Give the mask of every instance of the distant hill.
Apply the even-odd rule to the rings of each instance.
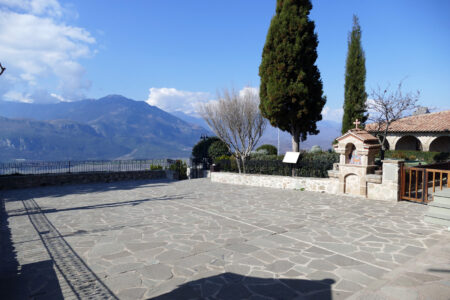
[[[63,102],[55,104],[35,104],[0,101],[0,115],[7,118],[0,118],[0,162],[18,158],[23,159],[59,160],[102,159],[117,159],[177,157],[189,157],[192,147],[207,130],[198,125],[189,123],[143,101],[136,101],[117,95],[112,95],[96,100],[91,99],[74,102]]]
[[[324,150],[330,149],[332,141],[336,138],[340,136],[341,124],[338,122],[327,120],[318,121],[318,128],[321,132],[317,135],[308,137],[306,141],[300,143],[301,149],[310,149],[313,145],[318,145]],[[278,129],[269,125],[268,125],[260,141],[259,145],[266,144],[271,144],[277,146],[278,140]],[[190,123],[199,125],[204,128],[208,128],[207,123],[201,118],[188,115],[178,111],[170,113]],[[292,147],[291,135],[289,133],[280,131],[280,153],[284,153],[287,151],[291,151]],[[207,134],[210,135],[214,135],[208,129]]]
[[[323,150],[327,150],[333,147],[331,144],[333,140],[341,135],[341,124],[337,122],[333,121],[325,120],[317,122],[317,126],[320,132],[318,135],[312,135],[308,136],[306,141],[300,143],[300,148],[307,150],[316,145],[320,146]],[[277,146],[278,138],[278,129],[268,125],[268,126],[262,138],[261,139],[260,144],[271,144]],[[284,132],[280,131],[280,153],[284,153],[287,151],[292,151],[292,137],[288,132]]]

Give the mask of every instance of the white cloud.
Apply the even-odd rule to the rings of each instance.
[[[259,89],[255,87],[247,86],[244,87],[244,88],[239,91],[239,96],[242,97],[246,95],[246,93],[249,93],[254,94],[259,96]]]
[[[85,71],[78,59],[92,56],[94,52],[92,47],[96,42],[95,38],[85,29],[68,25],[61,20],[64,16],[64,10],[56,0],[34,0],[22,1],[0,0],[0,54],[1,62],[7,69],[4,75],[8,74],[0,84],[9,85],[9,90],[17,93],[33,95],[38,86],[42,86],[43,80],[57,81],[56,90],[65,98],[75,100],[83,96],[83,92],[90,86],[90,82],[83,78]]]
[[[54,17],[58,17],[62,16],[63,9],[57,0],[0,0],[0,6],[14,10],[18,10],[22,12],[31,14],[36,15],[48,15]]]
[[[192,116],[198,117],[198,106],[199,104],[211,102],[217,100],[210,93],[204,92],[200,92],[184,91],[173,88],[150,88],[148,98],[146,102],[151,105],[155,106],[169,112],[173,112],[180,111]],[[259,89],[254,87],[246,86],[238,92],[241,97],[247,92],[250,92],[259,95]]]
[[[150,88],[148,98],[146,102],[151,105],[156,106],[166,111],[171,112],[180,111],[193,116],[197,115],[196,108],[198,104],[208,102],[212,100],[211,94],[206,92],[195,92],[178,90],[174,88]]]
[[[325,106],[322,111],[322,116],[323,120],[328,120],[332,121],[341,122],[342,120],[343,113],[343,109],[341,108],[332,108],[328,106]]]

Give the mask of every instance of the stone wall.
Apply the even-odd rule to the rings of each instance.
[[[210,176],[212,182],[246,185],[250,186],[276,188],[283,189],[299,189],[307,191],[319,192],[323,192],[331,194],[343,194],[340,189],[340,185],[339,178],[322,178],[300,177],[277,176],[271,175],[243,174],[223,172],[212,172]],[[403,161],[383,160],[383,175],[367,175],[366,192],[365,197],[369,199],[391,201],[399,201],[400,179],[400,168]]]
[[[174,171],[168,170],[156,170],[154,171],[139,171],[117,172],[103,172],[81,173],[42,174],[34,175],[24,175],[4,176],[0,176],[0,190],[11,189],[17,189],[44,186],[48,186],[70,184],[77,184],[103,182],[109,182],[129,180],[156,179],[169,179],[173,180],[177,179],[177,175]]]
[[[299,177],[278,176],[272,175],[243,174],[223,172],[212,172],[210,175],[212,182],[246,185],[252,186],[285,189],[298,189],[308,191],[323,192],[332,194],[336,194],[338,191],[339,183],[337,179],[333,178],[321,178]]]
[[[383,170],[381,184],[368,182],[367,185],[367,198],[372,199],[384,200],[391,201],[399,201],[400,191],[400,168],[404,162],[396,160],[383,160]]]

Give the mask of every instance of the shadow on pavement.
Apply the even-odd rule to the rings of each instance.
[[[76,253],[42,212],[36,202],[32,199],[22,201],[29,219],[37,233],[51,260],[45,260],[21,266],[20,271],[11,238],[11,234],[7,225],[7,216],[2,199],[1,222],[1,253],[0,280],[0,293],[1,299],[62,299],[69,294],[79,299],[118,299],[113,293],[95,274]],[[61,281],[68,291],[63,295],[63,290],[60,285]],[[56,269],[62,278],[57,278]]]
[[[152,298],[158,300],[168,299],[172,300],[179,299],[247,299],[253,296],[257,299],[305,299],[332,300],[331,285],[336,282],[332,279],[317,280],[295,279],[283,279],[261,278],[245,276],[233,273],[222,274],[186,283],[180,286],[176,289],[168,293]]]
[[[31,190],[36,198],[41,197],[62,197],[68,195],[85,194],[121,190],[131,190],[146,187],[160,187],[165,186],[169,183],[173,182],[172,180],[164,179],[151,179],[146,180],[117,181],[106,183],[101,183],[71,184],[55,186],[48,186],[28,188],[26,189],[14,190],[14,193],[20,194],[23,192],[28,194]]]
[[[161,201],[178,200],[186,198],[182,195],[178,195],[174,196],[165,196],[143,199],[127,201],[107,203],[92,205],[81,206],[65,208],[57,209],[52,208],[46,209],[42,209],[37,213],[46,213],[44,214],[52,213],[68,211],[79,210],[84,210],[97,209],[117,207],[126,206],[135,206],[146,202],[153,201]],[[8,201],[25,201],[31,199],[29,194],[24,195],[15,195],[8,197]],[[29,215],[35,213],[30,211],[20,210],[16,210],[10,212],[9,216],[14,216]]]
[[[8,217],[6,213],[5,206],[3,199],[0,199],[0,299],[15,299],[16,295],[20,297],[20,289],[19,266],[13,246],[11,234],[9,227]]]

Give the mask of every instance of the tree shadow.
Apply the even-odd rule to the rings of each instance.
[[[331,285],[336,282],[332,279],[315,280],[299,279],[286,279],[260,278],[240,275],[233,273],[225,273],[205,278],[183,284],[176,289],[167,293],[150,299],[162,300],[167,299],[173,300],[176,299],[247,299],[251,298],[258,299],[305,299],[332,300]]]
[[[11,194],[33,193],[34,197],[38,198],[41,197],[62,197],[67,195],[71,195],[97,193],[120,190],[129,190],[152,187],[163,187],[174,181],[167,179],[143,179],[141,180],[118,181],[110,182],[88,183],[83,184],[79,183],[77,184],[34,187],[15,190],[11,190]],[[9,194],[9,191],[4,191],[4,193]],[[14,199],[10,200],[7,201],[14,201]]]
[[[10,231],[8,217],[6,213],[4,201],[0,198],[0,299],[14,299],[16,295],[19,295],[20,291],[19,265],[14,248]]]
[[[135,200],[118,202],[106,203],[91,205],[73,207],[57,209],[53,208],[44,209],[40,209],[38,213],[46,213],[44,214],[69,211],[80,210],[87,210],[107,208],[111,208],[125,206],[136,206],[143,203],[147,202],[156,201],[165,201],[185,199],[184,195],[169,196],[171,197],[165,196],[157,197]],[[30,212],[23,209],[16,210],[10,211],[9,215],[10,217],[17,216],[33,214],[35,212]],[[10,197],[8,197],[8,201],[23,201],[31,199],[30,195],[13,195]]]
[[[0,293],[1,299],[62,299],[69,294],[78,299],[118,299],[113,293],[96,275],[77,254],[42,212],[36,202],[32,199],[22,200],[26,213],[40,240],[48,253],[50,260],[45,260],[21,266],[20,270],[12,242],[11,235],[7,226],[2,225],[2,255],[6,255],[8,263],[5,271],[1,266],[2,281]],[[59,282],[64,282],[65,289],[71,289],[64,294]],[[2,214],[2,224],[7,216],[3,205]],[[59,279],[56,273],[61,274]]]

